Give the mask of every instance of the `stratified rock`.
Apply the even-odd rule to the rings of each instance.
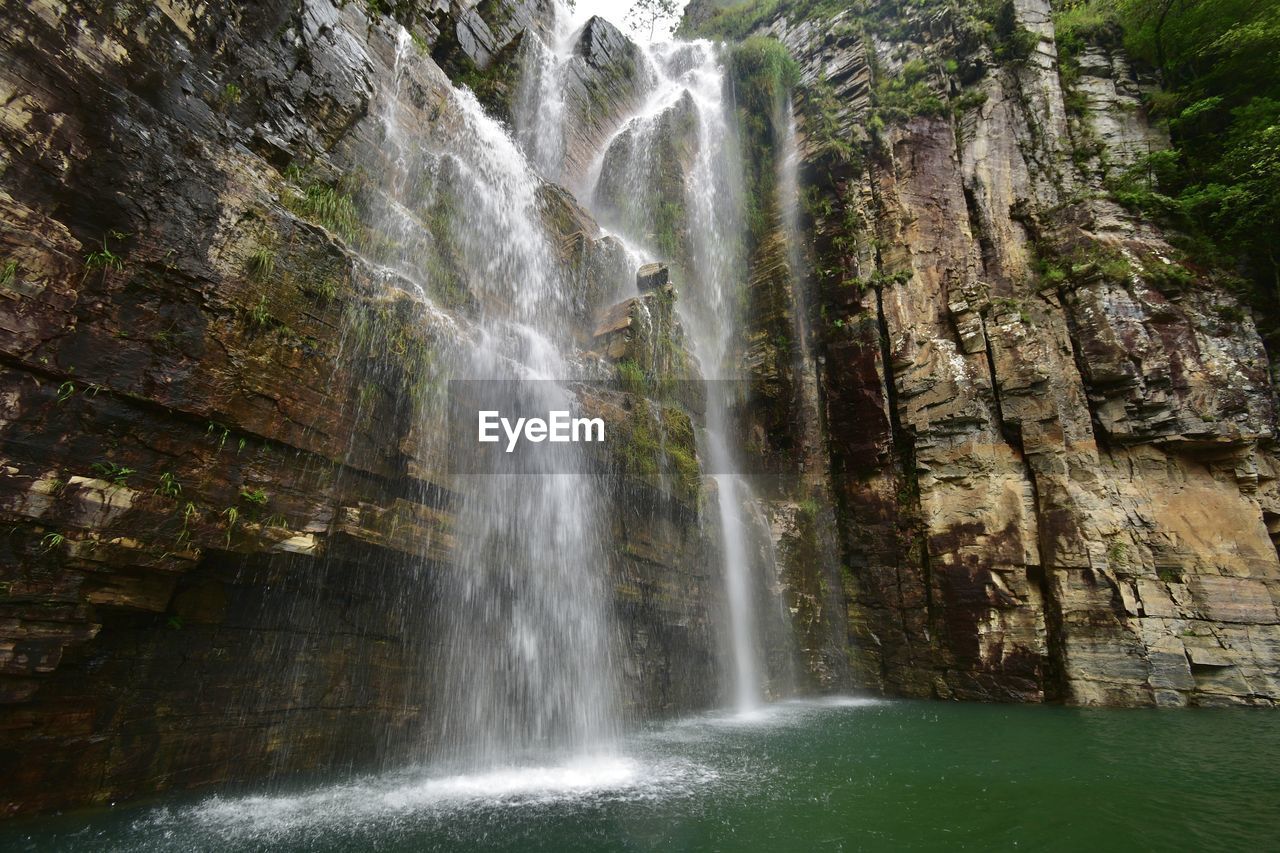
[[[638,47],[609,22],[594,15],[583,27],[574,46],[565,81],[566,117],[564,157],[565,171],[562,177],[571,185],[576,185],[587,173],[603,144],[625,118],[639,107],[653,84],[652,74],[645,64]]]
[[[661,267],[664,283],[646,289],[638,296],[615,304],[603,312],[594,331],[594,349],[610,360],[616,362],[629,361],[646,375],[652,377],[676,378],[688,375],[689,357],[684,347],[684,334],[674,308],[676,296],[674,286],[665,282],[666,267]],[[651,270],[651,275],[658,276],[658,270]]]
[[[634,118],[613,140],[604,154],[595,194],[595,206],[606,224],[615,224],[627,233],[646,235],[648,244],[668,261],[681,262],[688,258],[686,210],[686,176],[697,149],[697,113],[691,94],[686,91],[669,107],[652,119]]]
[[[1233,296],[1177,252],[1159,231],[1106,198],[1104,177],[1165,143],[1140,110],[1143,81],[1113,44],[1086,46],[1068,111],[1047,1],[1015,0],[1017,24],[1035,37],[1025,57],[996,61],[964,7],[932,12],[904,8],[889,17],[779,18],[760,26],[786,43],[801,65],[802,168],[815,180],[816,364],[796,366],[794,353],[768,352],[775,330],[754,338],[753,372],[770,388],[813,369],[821,380],[847,587],[850,662],[857,678],[896,694],[1106,704],[1275,704],[1280,688],[1280,566],[1272,533],[1278,528],[1272,444],[1276,420],[1261,341]],[[857,160],[833,164],[829,134],[855,146],[875,107],[865,94],[880,84],[862,45],[872,45],[879,73],[890,75],[923,58],[929,91],[951,98],[952,117],[919,102],[920,114],[889,119]],[[756,305],[787,306],[775,293],[777,254],[768,235],[758,248],[751,286]],[[803,541],[780,501],[779,547]],[[784,404],[755,415],[769,436],[768,423],[790,414]],[[822,84],[838,95],[822,101],[833,114],[811,110]],[[755,318],[761,330],[784,327],[766,311]]]
[[[458,485],[449,475],[441,412],[452,356],[503,292],[473,259],[457,197],[472,189],[449,157],[466,125],[461,98],[430,54],[443,28],[477,68],[547,19],[534,4],[486,3],[482,28],[472,4],[429,17],[417,3],[394,3],[399,21],[369,12],[373,4],[276,1],[205,8],[182,3],[121,4],[106,16],[93,3],[9,4],[3,10],[3,163],[0,234],[0,518],[8,532],[0,546],[0,714],[0,815],[112,802],[157,791],[359,766],[371,769],[422,756],[439,695],[429,672],[442,644],[422,610],[438,575],[453,568]],[[628,469],[609,498],[618,549],[607,566],[620,629],[636,637],[623,680],[637,712],[674,712],[710,701],[715,580],[706,571],[709,537],[692,516],[697,483],[678,512],[624,490],[654,488]],[[596,309],[632,286],[630,263],[565,190],[543,184],[533,194],[551,254],[562,262],[564,310],[588,343]],[[416,166],[411,193],[381,179]]]
[[[670,273],[668,265],[660,263],[650,263],[640,267],[636,276],[636,288],[642,293],[662,287],[668,284],[670,277]]]

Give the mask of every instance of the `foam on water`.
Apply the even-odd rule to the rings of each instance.
[[[579,757],[557,765],[502,768],[481,773],[438,776],[419,770],[326,786],[296,795],[227,797],[216,796],[188,807],[158,809],[131,824],[138,838],[162,840],[193,832],[208,839],[229,842],[278,843],[326,832],[349,832],[429,821],[464,811],[572,805],[576,802],[659,800],[692,795],[719,781],[721,774],[710,768],[682,759],[641,760],[613,755]]]
[[[195,824],[215,834],[230,837],[276,838],[329,823],[352,827],[418,813],[425,815],[461,810],[538,806],[596,800],[628,801],[669,799],[697,794],[709,786],[731,779],[732,773],[681,757],[660,756],[652,747],[723,738],[727,729],[780,727],[798,724],[827,710],[888,706],[888,700],[849,696],[834,696],[816,699],[779,702],[741,713],[715,713],[674,721],[637,740],[640,756],[609,754],[576,757],[557,764],[500,768],[478,773],[439,775],[420,769],[321,787],[301,794],[272,796],[212,797],[191,807],[158,810],[136,824],[138,828],[158,829],[166,825]]]

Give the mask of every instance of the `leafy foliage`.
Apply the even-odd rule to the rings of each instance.
[[[91,468],[99,477],[117,487],[125,487],[130,476],[136,473],[135,469],[119,465],[113,462],[107,461],[92,464]]]
[[[1280,66],[1274,50],[1280,42],[1280,4],[1256,0],[1087,0],[1063,4],[1055,16],[1061,46],[1068,59],[1086,43],[1122,36],[1127,50],[1136,58],[1160,69],[1166,90],[1150,99],[1152,114],[1167,121],[1174,149],[1153,153],[1126,174],[1114,177],[1110,186],[1119,201],[1192,234],[1194,254],[1206,260],[1234,265],[1252,282],[1249,295],[1263,317],[1263,331],[1273,347],[1280,343],[1280,261],[1275,238],[1280,232]]]
[[[668,24],[672,30],[683,5],[675,0],[634,0],[626,16],[627,23],[638,28],[647,28],[651,40],[659,23]]]

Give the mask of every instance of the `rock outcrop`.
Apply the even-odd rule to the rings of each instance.
[[[1011,6],[1016,28],[975,41],[984,30],[966,3],[792,20],[784,14],[756,30],[781,39],[800,64],[801,151],[814,241],[809,302],[817,307],[813,363],[794,367],[796,379],[814,370],[821,382],[848,602],[850,664],[857,680],[898,695],[1133,705],[1273,704],[1280,695],[1280,568],[1272,535],[1275,412],[1266,354],[1250,320],[1216,278],[1184,257],[1162,233],[1109,200],[1103,178],[1163,142],[1143,117],[1138,94],[1148,86],[1113,45],[1086,49],[1068,89],[1060,76],[1050,8],[1044,0],[1019,0]],[[775,358],[759,369],[789,369]]]
[[[431,192],[407,192],[382,176],[404,168],[404,126],[418,147],[447,146],[477,103],[510,120],[531,82],[534,34],[550,41],[552,5],[538,0],[375,4],[282,0],[212,9],[203,3],[37,2],[4,7],[0,177],[0,679],[0,814],[18,814],[105,802],[162,790],[404,760],[429,748],[443,644],[425,606],[453,564],[464,488],[450,475],[441,417],[450,347],[477,335],[477,319],[521,295],[487,288],[457,210],[458,174],[444,157],[424,157]],[[991,21],[973,3],[876,3],[834,14],[778,12],[754,29],[783,43],[796,61],[800,214],[791,225],[772,181],[755,174],[746,329],[734,346],[754,391],[735,423],[770,478],[756,489],[772,574],[755,585],[784,600],[792,634],[770,622],[765,645],[773,684],[943,698],[1121,705],[1274,705],[1280,698],[1280,495],[1270,363],[1250,319],[1218,278],[1108,196],[1106,178],[1165,142],[1143,115],[1140,95],[1154,85],[1110,42],[1087,45],[1064,76],[1047,0],[1010,0]],[[698,146],[692,95],[676,99],[662,120],[617,131],[654,85],[640,49],[595,18],[577,33],[565,80],[564,187],[541,181],[530,193],[565,277],[566,349],[608,381],[574,388],[581,406],[625,437],[601,463],[609,476],[609,578],[628,710],[638,718],[706,706],[715,701],[721,577],[696,438],[702,404],[675,380],[694,375],[674,306],[691,277],[685,177]],[[573,196],[600,154],[599,207],[673,265],[636,270]],[[779,106],[747,155],[774,166],[786,115]],[[717,4],[694,2],[687,21],[713,27]]]
[[[529,26],[549,24],[546,7],[501,3],[439,11],[396,3],[398,22],[355,4],[305,1],[207,6],[179,3],[29,3],[5,7],[0,218],[0,426],[0,514],[7,529],[0,572],[0,752],[9,771],[0,782],[0,813],[13,814],[116,800],[158,790],[338,767],[371,767],[427,749],[439,639],[426,615],[437,575],[450,570],[458,493],[431,418],[445,390],[444,344],[468,337],[486,296],[461,272],[445,170],[431,198],[393,199],[378,179],[396,153],[384,114],[388,90],[424,145],[447,139],[461,120],[452,87],[433,55],[463,78],[493,68]],[[706,569],[707,534],[689,515],[689,495],[629,477],[620,463],[612,576],[618,622],[636,656],[624,668],[630,709],[647,715],[707,704],[714,692],[712,619],[719,583]],[[566,307],[589,342],[597,313],[618,291],[626,262],[565,190],[547,184],[539,203],[574,290]],[[431,274],[418,283],[396,272],[396,259],[411,250]],[[391,235],[366,223],[408,209],[410,224]]]

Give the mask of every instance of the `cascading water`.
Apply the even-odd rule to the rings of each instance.
[[[622,125],[600,152],[589,179],[588,206],[600,222],[642,248],[649,260],[669,260],[687,283],[676,306],[705,379],[722,380],[735,378],[733,349],[739,333],[738,296],[746,276],[743,241],[741,161],[725,76],[715,44],[699,41],[641,46],[649,77],[655,82],[638,114]],[[753,500],[748,483],[739,475],[728,422],[734,383],[710,381],[704,431],[699,447],[706,469],[714,474],[728,615],[729,689],[735,709],[746,712],[761,704],[764,686],[755,601],[758,574],[752,560],[750,522],[745,506]],[[536,132],[523,133],[520,138],[562,138],[564,99],[553,99],[521,115],[536,116]],[[534,74],[539,81],[556,77],[555,65],[569,62],[572,39],[562,37],[555,52],[540,47]]]
[[[605,750],[618,730],[612,635],[606,596],[600,503],[593,478],[576,474],[571,449],[532,475],[510,471],[459,476],[454,486],[463,497],[455,521],[457,548],[453,569],[442,573],[433,617],[442,628],[439,727],[434,759],[444,767],[467,770]],[[386,261],[418,284],[426,297],[466,299],[473,326],[444,349],[451,377],[502,382],[513,407],[524,405],[543,411],[573,408],[572,395],[556,383],[574,372],[560,354],[571,350],[569,321],[575,298],[542,218],[541,181],[505,130],[485,113],[469,90],[450,90],[456,121],[429,142],[412,142],[399,124],[400,77],[414,54],[407,33],[401,32],[396,65],[397,83],[383,111],[387,153],[386,198],[377,225],[384,237]],[[419,224],[424,215],[432,219],[429,230]]]

